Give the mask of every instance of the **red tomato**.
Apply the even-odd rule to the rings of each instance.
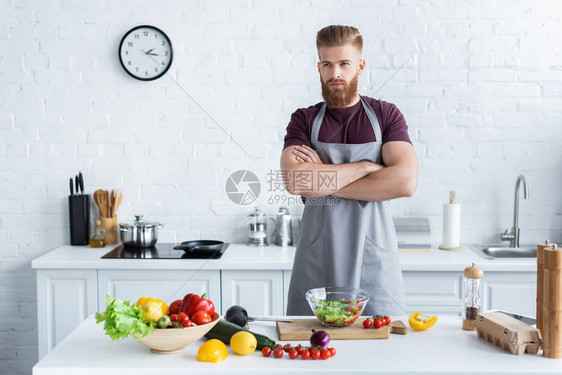
[[[371,328],[373,324],[373,321],[370,319],[365,319],[363,322],[363,327],[366,328]]]
[[[292,345],[290,344],[285,344],[283,348],[283,350],[287,353],[289,353],[292,349]]]
[[[191,327],[192,325],[192,323],[190,319],[184,314],[183,316],[179,318],[179,321],[183,327]]]
[[[321,358],[321,354],[320,350],[314,349],[311,350],[311,355],[312,359],[317,360],[315,359],[319,359]]]
[[[192,315],[191,320],[197,325],[203,325],[211,322],[212,320],[211,315],[210,315],[206,312],[202,310],[196,312]]]
[[[336,349],[332,347],[328,348],[328,350],[329,350],[332,357],[334,357],[336,354]]]
[[[373,325],[374,323],[374,328],[378,329],[379,328],[383,326],[383,324],[381,320],[382,319],[375,319]]]
[[[169,314],[178,314],[180,311],[181,304],[182,300],[180,299],[181,300],[176,300],[169,305]]]
[[[173,322],[178,322],[179,320],[178,314],[173,314],[171,315],[170,316],[170,320]]]
[[[290,359],[294,359],[298,358],[299,352],[298,354],[297,350],[294,349],[288,352],[289,356]]]
[[[309,359],[311,355],[310,351],[306,350],[303,350],[300,354],[303,360],[307,360]]]
[[[181,312],[176,315],[178,315],[178,319],[180,320],[185,318],[186,317],[190,318],[188,317],[190,316],[186,316],[188,315],[182,312]]]
[[[274,350],[278,349],[282,349],[284,347],[280,344],[276,344],[273,349]]]
[[[304,347],[301,347],[303,346],[299,344],[296,348],[295,346],[295,350],[299,353],[297,354],[301,354],[304,350],[305,351]]]
[[[265,346],[262,350],[262,355],[266,357],[269,357],[271,354],[272,350],[269,346]]]
[[[280,358],[282,357],[284,352],[283,349],[275,349],[273,353],[275,358]]]
[[[331,353],[330,351],[326,349],[327,350],[322,350],[321,353],[321,358],[324,360],[331,358]]]
[[[389,316],[385,316],[386,324],[386,325],[390,325],[391,321],[391,318]]]

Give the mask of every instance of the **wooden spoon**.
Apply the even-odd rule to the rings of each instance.
[[[103,200],[105,208],[105,217],[108,218],[110,217],[110,209],[109,192],[106,190],[104,190],[103,195]]]
[[[97,206],[98,206],[100,217],[104,217],[104,207],[102,203],[103,190],[99,189],[94,192],[94,200]]]
[[[122,193],[116,190],[115,205],[115,215],[117,209],[121,203],[122,199]]]
[[[107,191],[104,191],[102,190],[99,196],[100,202],[99,208],[100,210],[100,217],[104,217],[107,218],[108,211],[107,206],[108,202],[107,201]]]

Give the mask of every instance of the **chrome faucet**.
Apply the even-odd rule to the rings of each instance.
[[[502,241],[510,241],[510,247],[518,248],[519,246],[520,228],[518,227],[519,205],[519,188],[522,182],[523,186],[524,199],[528,199],[529,196],[527,184],[524,175],[519,175],[516,181],[515,188],[514,213],[514,223],[511,229],[506,229],[504,233],[500,236]]]

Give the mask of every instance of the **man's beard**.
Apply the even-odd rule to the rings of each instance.
[[[352,80],[348,83],[343,80],[336,79],[334,80],[330,80],[325,83],[321,78],[322,95],[325,100],[326,104],[329,108],[344,108],[350,105],[356,97],[357,93],[358,83],[358,78],[359,74],[356,74]],[[335,82],[343,84],[343,88],[334,89],[329,86],[330,83],[335,83]]]

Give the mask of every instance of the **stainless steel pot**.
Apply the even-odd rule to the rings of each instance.
[[[118,231],[119,229],[121,240],[125,247],[143,248],[147,247],[151,247],[156,244],[158,237],[158,229],[162,228],[164,224],[157,223],[145,222],[143,219],[143,215],[135,215],[135,221],[131,224],[119,224]]]

